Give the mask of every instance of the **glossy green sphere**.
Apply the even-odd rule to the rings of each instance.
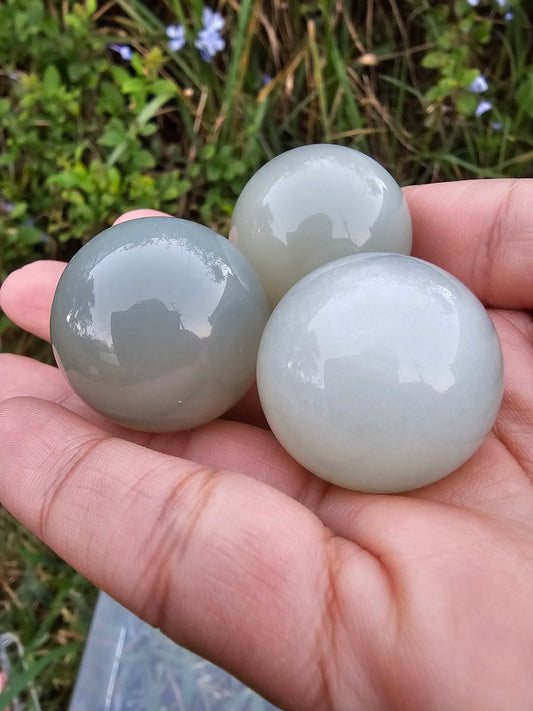
[[[302,279],[282,299],[270,317],[261,341],[258,357],[257,382],[263,410],[274,434],[288,452],[306,468],[328,481],[346,488],[372,493],[393,493],[425,486],[451,473],[472,456],[494,424],[502,397],[503,379],[502,353],[497,333],[481,302],[462,283],[443,270],[422,260],[399,254],[366,254],[346,257],[324,265]]]
[[[277,156],[262,167],[245,186],[235,206],[229,237],[248,258],[258,273],[272,309],[290,287],[306,274],[321,265],[338,258],[363,252],[394,252],[410,254],[412,240],[412,232],[410,214],[402,192],[394,179],[379,163],[359,151],[338,145],[317,144],[299,147]]]
[[[150,217],[127,221],[107,229],[85,244],[67,266],[59,282],[53,302],[51,317],[51,338],[56,360],[75,392],[94,409],[119,424],[135,429],[158,432],[188,429],[215,419],[236,403],[254,381],[257,348],[269,312],[263,289],[254,271],[244,256],[224,238],[206,227],[181,219],[166,217]]]

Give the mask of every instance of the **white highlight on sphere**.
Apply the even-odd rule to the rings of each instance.
[[[272,309],[291,286],[313,269],[338,258],[362,252],[389,252],[410,253],[412,240],[411,220],[407,204],[396,181],[382,166],[370,157],[351,148],[327,144],[314,144],[289,150],[268,162],[247,183],[235,206],[229,237],[249,259],[259,276]]]
[[[399,254],[362,254],[336,260],[307,275],[286,294],[269,319],[259,347],[257,379],[261,403],[272,431],[288,452],[306,468],[326,480],[346,488],[375,493],[393,493],[414,489],[434,482],[455,470],[472,456],[494,424],[501,400],[503,384],[503,360],[498,336],[482,304],[460,281],[440,268],[419,259]]]

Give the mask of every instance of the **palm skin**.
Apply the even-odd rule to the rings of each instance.
[[[530,221],[533,181],[476,181],[406,189],[414,224],[414,254],[440,265],[463,280],[490,309],[504,350],[505,390],[499,419],[485,443],[469,462],[441,482],[401,496],[378,496],[345,491],[317,479],[295,464],[266,429],[253,392],[226,418],[188,433],[161,435],[138,434],[107,423],[73,395],[58,370],[16,355],[0,355],[0,502],[58,553],[100,587],[176,640],[228,669],[287,711],[471,711],[532,710],[533,698],[533,325],[528,309],[533,308],[533,229]],[[47,338],[52,294],[63,265],[41,261],[13,274],[1,288],[1,304],[6,313],[23,328]]]

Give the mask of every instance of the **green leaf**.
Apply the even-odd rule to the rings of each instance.
[[[124,93],[131,94],[136,94],[140,93],[145,94],[147,90],[145,81],[137,77],[130,77],[128,74],[128,78],[123,81],[121,88]]]
[[[464,87],[468,87],[476,78],[479,74],[479,71],[476,69],[465,69],[459,74],[458,79],[459,84]]]
[[[445,66],[449,61],[449,56],[446,52],[433,51],[435,52],[430,52],[423,57],[421,64],[426,68],[441,68]]]
[[[46,95],[52,95],[59,89],[61,85],[61,77],[55,65],[50,65],[46,68],[43,79]]]
[[[117,85],[125,92],[124,85],[131,79],[129,72],[125,68],[121,66],[116,65],[111,67],[111,71],[113,78]]]
[[[430,103],[439,100],[443,99],[446,95],[445,93],[443,94],[438,85],[432,87],[425,93],[424,98],[425,102]]]
[[[123,95],[116,85],[108,81],[103,81],[100,86],[100,93],[98,101],[98,108],[101,112],[110,114],[111,116],[115,116],[123,112],[124,106],[124,97]]]
[[[46,181],[46,186],[51,186],[56,185],[60,187],[68,189],[79,186],[80,180],[78,176],[72,172],[65,172],[63,173],[59,173],[49,176]]]
[[[235,175],[244,175],[247,171],[247,167],[244,161],[238,159],[233,161],[233,168]]]
[[[441,90],[445,96],[450,95],[454,90],[458,88],[458,83],[456,79],[449,77],[445,77],[439,80],[438,84]]]
[[[14,22],[14,26],[15,24],[14,30],[17,36],[21,35],[24,29],[27,25],[27,16],[25,11],[15,12]]]
[[[78,82],[80,78],[86,74],[87,69],[85,65],[75,62],[70,62],[67,69],[69,79],[73,82]]]
[[[140,134],[144,136],[148,136],[152,135],[156,132],[158,127],[155,123],[148,123],[146,124],[140,128],[139,133]]]
[[[199,163],[194,163],[189,166],[188,172],[190,176],[190,177],[194,179],[199,177],[201,173],[201,167]],[[1,155],[0,157],[0,162],[1,160]]]
[[[169,201],[174,199],[180,196],[181,192],[179,184],[175,184],[167,187],[163,192],[161,197],[163,201]]]
[[[459,23],[459,29],[463,34],[467,35],[471,33],[473,24],[474,24],[474,20],[471,16],[467,16],[462,19]]]
[[[10,150],[0,154],[0,166],[11,166],[16,160],[18,156],[18,150],[14,145]]]
[[[115,147],[127,139],[127,130],[123,123],[117,118],[110,119],[110,121],[104,132],[97,142],[101,145],[111,147]]]
[[[164,96],[168,98],[172,96],[176,95],[176,88],[173,82],[166,79],[160,79],[155,81],[151,87],[151,89],[155,95],[160,96]]]
[[[207,161],[212,160],[215,155],[216,151],[216,149],[215,145],[211,144],[204,146],[201,152],[201,155],[203,159]]]
[[[138,170],[141,170],[154,167],[155,161],[152,155],[148,151],[144,150],[140,150],[134,154],[132,161],[133,167]]]
[[[0,98],[0,118],[7,115],[10,112],[12,105],[11,101],[7,98]]]
[[[17,240],[18,242],[27,246],[32,246],[41,242],[43,238],[43,234],[41,230],[35,227],[29,226],[23,226],[18,228],[17,233]]]
[[[11,211],[11,218],[15,220],[25,215],[27,211],[28,206],[26,202],[19,202],[14,204],[13,208]]]
[[[222,174],[222,170],[215,164],[211,164],[207,166],[206,175],[207,179],[211,182],[215,182],[220,179]]]
[[[471,94],[463,94],[457,98],[456,103],[456,107],[458,112],[462,115],[466,116],[470,116],[474,114],[477,104],[477,98]]]
[[[131,65],[137,73],[139,75],[143,75],[144,71],[144,66],[142,57],[137,53],[133,53],[131,61]]]

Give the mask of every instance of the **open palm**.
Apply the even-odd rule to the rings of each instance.
[[[504,350],[505,390],[500,415],[491,434],[470,461],[443,481],[403,496],[378,496],[345,491],[312,477],[287,455],[266,428],[253,391],[224,419],[186,433],[159,435],[135,433],[107,423],[75,397],[57,369],[16,355],[0,355],[0,501],[69,563],[126,606],[182,644],[222,665],[284,709],[308,711],[443,710],[532,710],[533,698],[533,322],[527,309],[533,308],[533,181],[480,181],[409,188],[406,192],[413,216],[415,239],[413,254],[438,264],[459,277],[489,306]],[[1,289],[1,307],[22,327],[46,339],[52,294],[64,265],[39,261],[12,275]]]

